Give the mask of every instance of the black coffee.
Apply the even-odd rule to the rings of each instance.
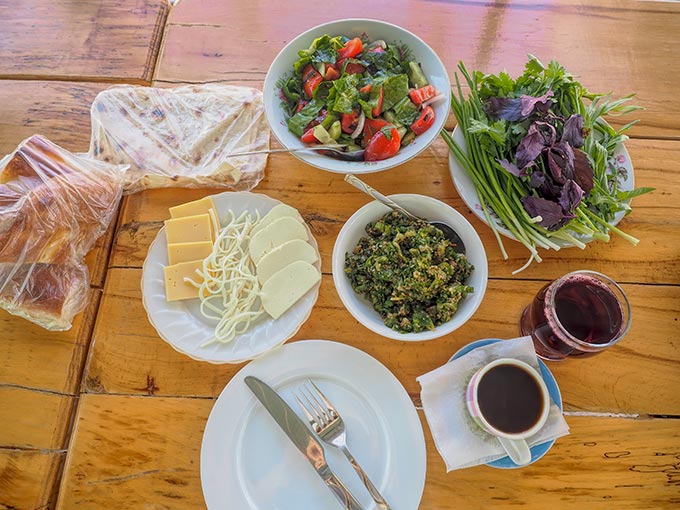
[[[511,434],[521,433],[531,428],[538,422],[543,410],[543,400],[541,390],[535,378],[521,367],[508,364],[502,364],[494,367],[484,374],[479,383],[477,392],[479,406],[482,414],[488,423],[499,431]]]

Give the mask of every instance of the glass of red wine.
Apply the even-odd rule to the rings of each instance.
[[[627,296],[618,284],[605,275],[592,271],[581,270],[569,273],[543,287],[524,311],[520,320],[520,330],[522,334],[531,336],[538,356],[547,360],[563,360],[569,357],[585,357],[599,353],[621,340],[629,330],[631,322],[631,308]]]

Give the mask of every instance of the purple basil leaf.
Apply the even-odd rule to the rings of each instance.
[[[594,181],[593,170],[588,157],[585,152],[577,149],[573,151],[574,153],[574,179],[579,186],[587,196],[594,187]]]
[[[575,216],[572,214],[564,214],[561,206],[555,202],[542,198],[534,196],[528,196],[521,199],[523,205],[528,214],[532,217],[541,216],[540,225],[549,230],[556,230],[564,225]]]
[[[583,197],[584,192],[576,182],[569,179],[562,189],[559,199],[559,202],[562,208],[565,213],[572,212],[580,203]]]
[[[556,130],[554,126],[546,122],[538,121],[534,123],[541,133],[543,137],[545,146],[549,146],[555,144],[556,138]]]
[[[539,188],[545,184],[546,178],[545,172],[540,171],[536,170],[531,173],[529,183],[532,188]]]
[[[571,146],[565,142],[558,142],[546,150],[546,156],[549,168],[553,178],[558,184],[565,184],[567,180],[574,178],[574,152]]]
[[[516,152],[517,167],[520,169],[524,169],[538,157],[542,151],[545,145],[544,137],[540,131],[537,123],[533,123],[529,128],[526,136],[522,139],[518,145]]]
[[[550,200],[557,201],[561,192],[562,186],[556,184],[546,175],[545,181],[541,184],[537,190],[539,196]]]
[[[536,97],[525,95],[521,95],[521,113],[523,118],[527,118],[533,114],[535,110],[539,109],[541,112],[546,113],[552,102],[549,98],[555,94],[550,89],[544,96]]]
[[[582,116],[578,114],[573,114],[565,121],[561,140],[568,143],[575,148],[579,148],[583,146],[584,142],[584,132],[583,134],[584,121]]]
[[[521,110],[522,106],[520,98],[495,97],[491,97],[486,100],[485,110],[488,115],[493,117],[500,118],[510,121],[518,121],[522,119]]]
[[[511,162],[506,159],[497,160],[500,165],[507,171],[513,175],[520,177],[524,175],[524,172],[518,168],[518,166]]]
[[[486,102],[485,109],[486,113],[492,117],[501,118],[510,121],[519,121],[530,117],[537,109],[545,114],[552,103],[549,98],[553,96],[553,91],[548,91],[544,96],[536,97],[527,95],[523,95],[519,98],[495,97],[488,98]]]

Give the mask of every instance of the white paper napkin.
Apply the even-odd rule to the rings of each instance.
[[[501,358],[513,358],[526,362],[541,373],[531,338],[527,336],[511,340],[506,340],[478,348],[447,364],[417,378],[421,385],[421,398],[426,418],[431,430],[437,449],[444,460],[448,471],[491,462],[507,455],[496,438],[481,429],[471,418],[467,409],[465,396],[468,382],[477,370],[491,361]],[[530,447],[569,434],[568,424],[557,406],[552,400],[548,418],[541,430],[526,440]]]

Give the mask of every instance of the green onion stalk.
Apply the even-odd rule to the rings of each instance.
[[[543,88],[534,90],[536,97],[555,87],[559,89],[558,101],[563,111],[582,114],[587,134],[583,148],[593,167],[594,187],[590,194],[573,210],[574,218],[561,228],[551,231],[540,225],[541,217],[530,217],[520,200],[534,192],[527,183],[506,171],[498,162],[504,158],[510,159],[503,143],[489,143],[494,133],[489,134],[489,120],[480,97],[478,78],[482,77],[481,73],[469,73],[461,61],[457,67],[470,88],[469,98],[464,98],[458,72],[455,77],[456,88],[452,95],[451,106],[465,140],[465,148],[458,144],[446,130],[441,130],[441,135],[454,155],[471,178],[478,194],[484,218],[493,232],[505,260],[508,256],[492,213],[499,218],[503,225],[529,252],[529,261],[512,274],[519,273],[534,261],[541,262],[538,248],[560,250],[559,240],[583,249],[587,246],[582,237],[609,242],[611,231],[635,245],[640,241],[611,224],[615,214],[620,211],[630,212],[629,200],[633,197],[651,191],[652,187],[623,192],[619,191],[616,179],[608,170],[608,161],[616,147],[628,139],[624,133],[636,123],[632,122],[616,131],[602,117],[606,115],[621,115],[639,109],[626,104],[632,96],[611,100],[606,96],[591,94],[581,86],[555,62],[547,69],[533,56],[529,62],[541,70],[536,82],[543,80]],[[545,81],[549,74],[553,75],[551,81]],[[555,70],[562,71],[562,75],[556,75]],[[584,98],[591,101],[586,107]]]

